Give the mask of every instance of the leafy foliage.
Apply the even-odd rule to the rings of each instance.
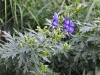
[[[15,29],[15,35],[11,36],[9,33],[5,32],[3,33],[9,38],[6,38],[8,42],[6,43],[4,44],[6,45],[1,45],[0,51],[1,53],[1,61],[2,59],[5,66],[7,69],[8,70],[13,70],[10,73],[14,72],[14,73],[19,75],[22,74],[27,74],[28,72],[37,75],[35,74],[41,75],[45,74],[46,75],[48,74],[48,75],[54,72],[50,71],[52,70],[48,71],[50,70],[47,71],[48,68],[47,65],[49,66],[49,65],[51,62],[53,56],[57,56],[60,52],[60,54],[64,54],[65,57],[67,57],[67,50],[71,49],[70,48],[68,44],[64,44],[64,42],[60,42],[61,39],[62,38],[57,36],[62,35],[60,31],[59,35],[58,35],[58,33],[54,34],[54,33],[48,30],[47,31],[47,27],[44,27],[43,31],[40,27],[37,27],[37,31],[39,32],[36,32],[33,30],[28,29],[29,32],[25,32],[25,35],[22,35],[24,34],[17,32]],[[59,61],[62,58],[58,56]],[[59,30],[55,30],[56,33]],[[45,72],[48,72],[46,74],[45,73]],[[48,63],[49,63],[49,64],[45,64]],[[7,72],[9,73],[9,71]],[[53,34],[55,35],[52,35]],[[43,67],[45,68],[42,68]]]

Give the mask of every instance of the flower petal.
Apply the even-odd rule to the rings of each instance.
[[[58,18],[58,14],[55,12],[53,17],[52,24],[53,27],[57,27],[55,26],[57,25],[59,21]]]
[[[64,21],[64,24],[67,25],[69,24],[69,20],[67,15]]]
[[[67,33],[68,36],[72,35],[72,34],[74,31],[74,26],[72,21],[68,20],[68,16],[67,15],[64,21],[63,30],[63,31]]]

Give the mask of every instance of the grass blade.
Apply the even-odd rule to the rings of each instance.
[[[91,5],[87,15],[85,19],[85,21],[88,21],[93,8],[96,1],[97,0],[94,0]]]

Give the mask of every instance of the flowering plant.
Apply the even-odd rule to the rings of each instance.
[[[74,25],[72,21],[70,20],[69,19],[67,15],[66,18],[64,20],[64,24],[62,28],[62,30],[66,33],[67,33],[68,36],[72,35],[72,34],[74,31]],[[53,18],[52,23],[53,28],[57,28],[56,27],[59,22],[58,15],[55,11]]]

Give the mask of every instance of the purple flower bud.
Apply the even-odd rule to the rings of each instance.
[[[55,12],[53,16],[52,25],[54,28],[55,28],[59,21],[58,18],[58,14]]]
[[[74,26],[72,21],[70,21],[68,29],[68,33],[66,34],[71,35],[72,35],[72,34],[74,31]]]
[[[73,22],[68,19],[68,16],[67,15],[64,21],[63,30],[63,31],[67,33],[68,36],[72,35],[72,34],[74,31],[74,27]]]
[[[69,20],[67,15],[64,21],[64,25],[68,25],[69,24]]]

